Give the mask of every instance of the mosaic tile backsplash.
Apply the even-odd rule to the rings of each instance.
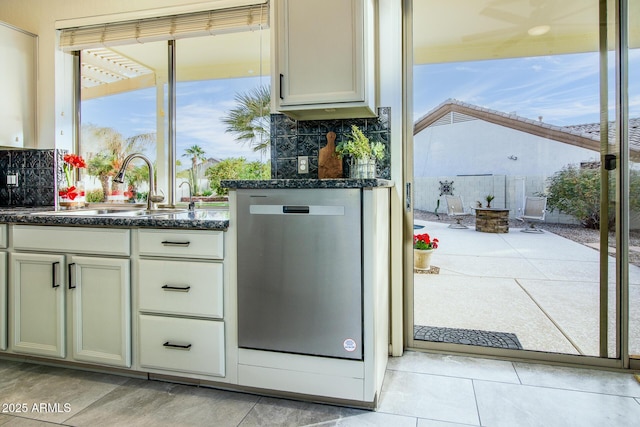
[[[326,134],[332,131],[336,133],[336,146],[342,141],[346,141],[351,133],[351,125],[357,125],[372,142],[381,142],[386,145],[385,158],[377,163],[377,178],[390,179],[391,175],[390,164],[390,107],[383,107],[378,109],[378,117],[372,118],[362,118],[327,120],[297,121],[282,114],[271,114],[271,179],[318,179],[318,162],[319,150],[327,144]],[[309,173],[299,174],[297,170],[297,164],[298,156],[308,156],[309,162]],[[344,177],[349,177],[349,166],[346,158],[343,162]]]
[[[0,150],[0,207],[10,207],[53,206],[55,202],[56,171],[62,164],[63,151],[50,149],[29,149],[25,150]],[[17,176],[17,184],[15,181]]]

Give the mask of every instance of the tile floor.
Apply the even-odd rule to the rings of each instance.
[[[274,398],[89,372],[4,360],[0,359],[0,427],[61,425],[70,426],[265,426],[381,426],[444,427],[467,426],[542,426],[619,427],[640,425],[640,384],[632,374],[493,360],[461,356],[406,352],[402,358],[390,358],[377,412]],[[9,409],[16,410],[16,405],[26,411],[7,413]]]

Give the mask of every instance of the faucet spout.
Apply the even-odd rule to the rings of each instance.
[[[149,170],[149,193],[147,197],[147,210],[155,210],[157,201],[162,201],[156,194],[155,171],[152,162],[147,157],[140,153],[134,153],[127,156],[124,160],[120,169],[113,179],[115,182],[124,183],[125,171],[131,161],[136,158],[142,159],[146,164]]]
[[[186,181],[183,181],[179,186],[180,189],[185,183],[188,186],[189,190],[189,203],[188,207],[189,211],[194,211],[195,207],[195,204],[193,200],[192,187],[190,182]]]

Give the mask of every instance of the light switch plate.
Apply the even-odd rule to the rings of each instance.
[[[298,156],[298,173],[301,174],[305,174],[309,173],[309,169],[308,156]]]

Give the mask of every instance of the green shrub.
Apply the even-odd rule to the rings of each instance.
[[[547,180],[548,184],[547,206],[549,210],[557,210],[574,216],[587,228],[600,229],[600,190],[601,186],[600,169],[580,168],[574,165],[567,165]],[[640,171],[632,168],[629,172],[629,207],[632,215],[640,213]],[[609,220],[607,226],[610,231],[615,225],[615,210],[616,200],[615,171],[611,171],[609,175],[608,193],[610,202],[608,212]]]
[[[86,202],[91,203],[97,203],[104,202],[104,194],[102,189],[95,189],[89,191],[85,193],[85,198]]]
[[[548,186],[547,206],[549,210],[556,210],[574,216],[585,228],[600,229],[600,194],[601,182],[599,169],[586,169],[573,165],[567,165],[547,180]],[[609,208],[609,227],[614,223],[614,210]],[[612,176],[609,187],[610,195],[613,195],[614,182]]]
[[[228,158],[209,168],[205,171],[205,175],[209,181],[211,189],[218,195],[228,195],[228,189],[220,186],[220,181],[232,179],[245,180],[270,179],[270,162],[262,163],[257,161],[253,162],[247,162],[245,158]]]

